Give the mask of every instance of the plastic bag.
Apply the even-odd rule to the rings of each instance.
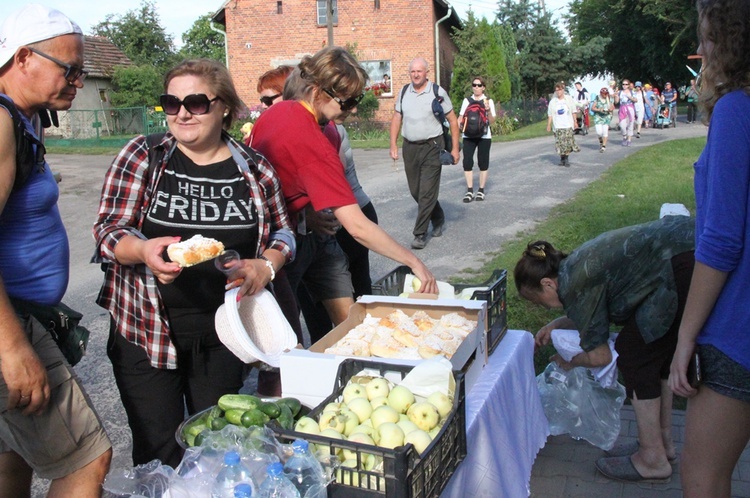
[[[542,374],[537,376],[537,383],[544,411],[549,423],[551,435],[569,434],[574,439],[583,439],[605,451],[612,448],[620,433],[620,413],[625,397],[625,388],[617,382],[613,387],[604,388],[590,375],[586,368],[579,367],[566,371],[560,367],[555,362],[551,362]]]

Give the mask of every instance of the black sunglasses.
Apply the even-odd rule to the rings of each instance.
[[[170,115],[177,115],[183,105],[186,111],[194,115],[201,115],[209,113],[211,104],[215,101],[221,99],[218,96],[210,100],[205,94],[192,94],[187,96],[182,100],[173,95],[168,94],[164,94],[159,97],[160,104],[165,114]]]
[[[72,84],[79,80],[83,81],[88,74],[88,70],[65,63],[32,47],[26,47],[32,52],[53,62],[65,70],[64,78],[68,83]]]
[[[477,84],[478,83],[472,83],[472,87],[482,87],[485,86],[481,83]]]
[[[282,94],[279,93],[271,96],[261,96],[260,98],[260,102],[266,106],[270,108],[273,104],[275,99],[282,95]]]
[[[352,97],[345,100],[342,100],[334,95],[332,91],[327,89],[322,89],[329,97],[339,104],[341,111],[345,112],[350,110],[357,106],[363,98],[365,94],[361,94],[355,97]]]

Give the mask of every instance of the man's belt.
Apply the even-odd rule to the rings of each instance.
[[[404,142],[411,144],[418,145],[423,145],[432,143],[436,143],[437,139],[437,137],[433,138],[430,138],[430,139],[414,141],[404,138]]]

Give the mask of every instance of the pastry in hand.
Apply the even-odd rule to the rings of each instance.
[[[178,263],[182,267],[189,267],[207,261],[216,257],[224,251],[224,245],[219,241],[211,238],[207,238],[200,235],[196,235],[191,238],[177,243],[170,244],[167,248],[167,253],[171,261]]]

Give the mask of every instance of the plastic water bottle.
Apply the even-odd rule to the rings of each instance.
[[[292,456],[288,459],[283,468],[285,474],[299,492],[300,497],[304,498],[310,488],[317,487],[321,484],[322,474],[322,469],[320,464],[315,457],[309,450],[308,442],[302,439],[298,439],[293,442],[292,447],[293,452]]]
[[[241,463],[239,453],[235,451],[227,451],[224,455],[224,462],[215,479],[212,489],[211,498],[235,498],[234,490],[237,485],[241,483],[247,483],[254,488],[250,471]]]
[[[284,474],[284,470],[281,463],[276,462],[268,465],[266,479],[259,485],[259,498],[299,498],[300,494],[296,487],[292,483]]]
[[[233,496],[235,498],[251,498],[253,494],[253,490],[251,485],[247,483],[241,483],[236,485],[234,489]]]

